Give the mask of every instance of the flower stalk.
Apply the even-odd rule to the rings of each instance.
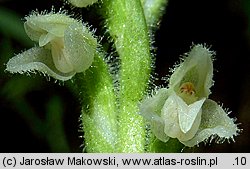
[[[76,74],[76,82],[79,88],[80,93],[80,97],[82,101],[82,111],[80,119],[82,123],[82,129],[85,142],[84,149],[88,152],[115,152],[115,148],[117,137],[117,122],[116,120],[117,110],[115,102],[116,101],[112,79],[109,73],[108,67],[101,53],[97,53],[94,60],[93,64],[90,69],[81,74]]]

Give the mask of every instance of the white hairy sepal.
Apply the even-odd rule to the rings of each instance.
[[[32,73],[36,71],[38,71],[55,78],[64,81],[71,79],[74,76],[75,72],[63,73],[59,71],[58,71],[53,62],[51,52],[50,50],[38,47],[34,47],[24,52],[17,55],[9,60],[7,64],[6,70],[10,72],[11,73],[21,73],[19,74],[28,73]]]
[[[99,0],[68,0],[71,4],[77,7],[86,7],[93,4],[97,2]]]
[[[167,88],[161,88],[163,89],[159,89],[156,94],[151,97],[146,98],[140,105],[140,114],[146,119],[150,122],[152,132],[158,139],[164,142],[168,141],[169,137],[164,132],[164,128],[165,126],[163,118],[161,116],[161,112],[163,105],[164,107],[165,102],[169,95],[169,90],[165,89]]]
[[[185,141],[181,141],[183,144],[189,147],[192,147],[202,142],[212,141],[212,139],[216,139],[217,143],[221,143],[225,140],[234,140],[234,136],[236,136],[239,134],[240,130],[234,122],[236,121],[228,116],[226,112],[215,102],[209,99],[207,99],[204,103],[202,107],[202,111],[201,122],[198,130],[194,137],[192,139]]]
[[[183,62],[178,65],[173,71],[173,73],[170,78],[169,81],[169,88],[173,89],[178,95],[180,92],[180,86],[185,83],[189,82],[193,84],[195,89],[195,94],[199,100],[204,97],[208,97],[210,93],[210,87],[211,87],[213,83],[212,79],[213,73],[213,69],[212,60],[213,52],[210,51],[202,45],[194,45],[191,50],[187,55],[187,56],[183,58]],[[190,97],[191,101],[192,100],[194,99]]]
[[[42,58],[40,59],[35,58],[47,66],[47,71],[44,66],[40,68],[36,61],[33,67],[32,64],[34,58],[32,58],[32,52],[37,52],[37,50],[30,50],[19,55],[19,59],[21,57],[25,59],[25,65],[27,65],[27,61],[31,61],[28,65],[30,66],[26,67],[19,62],[15,61],[15,56],[12,60],[11,65],[8,61],[6,70],[12,72],[12,73],[17,72],[19,73],[27,71],[31,71],[36,70],[49,75],[59,80],[67,80],[71,78],[75,73],[83,72],[90,67],[93,61],[96,52],[97,44],[97,40],[88,29],[88,27],[84,25],[80,22],[62,13],[49,13],[44,15],[38,14],[33,14],[26,18],[25,27],[26,32],[31,39],[39,43],[39,46],[42,48],[50,51],[50,55],[45,59],[47,60],[51,59],[50,63],[54,63],[52,68],[51,64],[46,65],[48,62],[46,61],[42,61],[46,58],[40,56],[42,55],[35,53],[33,54]],[[69,75],[71,76],[61,77],[64,75]],[[13,65],[14,62],[18,65]],[[49,74],[48,72],[54,72]]]

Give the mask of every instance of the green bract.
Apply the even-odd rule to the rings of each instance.
[[[71,4],[77,7],[86,7],[93,4],[94,3],[98,1],[99,0],[68,0]]]
[[[70,17],[63,13],[56,13],[40,14],[34,13],[26,18],[24,25],[25,30],[30,39],[38,43],[39,47],[34,47],[24,52],[17,55],[9,60],[6,70],[12,73],[22,73],[26,72],[39,71],[55,78],[56,79],[65,81],[71,78],[77,73],[82,72],[89,68],[93,61],[96,51],[97,45],[97,41],[87,27],[80,22]]]
[[[163,88],[158,90],[155,95],[146,99],[141,103],[140,108],[141,115],[149,121],[151,125],[152,131],[158,139],[164,142],[168,141],[169,137],[176,138],[186,146],[191,147],[210,138],[220,137],[219,141],[223,141],[225,139],[233,139],[233,136],[237,135],[239,130],[233,120],[228,117],[226,112],[215,102],[209,99],[210,89],[213,83],[212,78],[213,73],[212,58],[213,53],[201,45],[195,45],[193,47],[188,55],[180,65],[174,69],[173,73],[169,80],[169,84],[168,88]]]

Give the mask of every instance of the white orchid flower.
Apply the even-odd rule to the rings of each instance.
[[[212,57],[213,53],[201,45],[195,45],[181,64],[175,68],[169,80],[169,84],[168,88],[162,88],[157,91],[155,95],[147,98],[141,103],[140,108],[141,115],[149,121],[151,125],[152,131],[158,139],[164,142],[168,141],[169,138],[176,138],[187,147],[192,147],[203,141],[206,141],[210,138],[219,137],[219,141],[223,141],[226,139],[231,139],[238,134],[239,130],[234,122],[234,119],[229,118],[226,112],[215,102],[209,99],[210,89],[213,83],[212,79],[213,73]]]
[[[52,12],[47,14],[43,14],[34,13],[27,17],[24,26],[26,32],[30,39],[38,43],[38,46],[32,48],[19,54],[8,61],[6,70],[12,73],[21,73],[38,71],[53,77],[58,80],[62,80],[63,81],[71,79],[76,73],[82,72],[89,68],[93,61],[96,51],[97,45],[97,41],[87,27],[80,22],[68,16],[64,13],[54,13]]]

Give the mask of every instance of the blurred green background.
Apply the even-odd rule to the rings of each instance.
[[[83,10],[71,8],[60,0],[39,0],[32,2],[25,0],[0,0],[0,114],[0,137],[1,143],[0,148],[0,152],[82,152],[82,147],[83,139],[78,137],[84,133],[79,131],[80,127],[79,117],[81,108],[77,95],[72,88],[72,82],[61,83],[57,83],[52,79],[48,79],[38,74],[29,76],[16,74],[12,75],[4,71],[8,59],[21,52],[28,49],[34,45],[25,34],[23,27],[24,18],[33,10],[41,11],[46,10],[50,11],[52,4],[58,12],[61,5],[62,5],[78,18],[81,13],[84,20],[86,20],[97,29],[97,34],[102,35],[102,30],[99,23],[100,19],[97,15],[92,15],[91,9]],[[202,152],[250,152],[250,47],[250,0],[169,0],[169,4],[166,12],[160,25],[160,29],[156,33],[154,46],[156,47],[156,67],[155,71],[158,77],[166,76],[169,72],[169,68],[179,60],[179,56],[188,51],[192,43],[205,43],[213,49],[217,54],[214,64],[215,72],[214,78],[215,84],[212,88],[212,93],[211,98],[222,104],[232,112],[229,116],[237,118],[237,122],[242,124],[238,126],[243,129],[241,135],[235,138],[235,143],[226,143],[219,145],[213,144],[206,146],[201,145],[199,149],[187,149],[187,151]],[[156,80],[157,85],[164,84],[164,80]]]

